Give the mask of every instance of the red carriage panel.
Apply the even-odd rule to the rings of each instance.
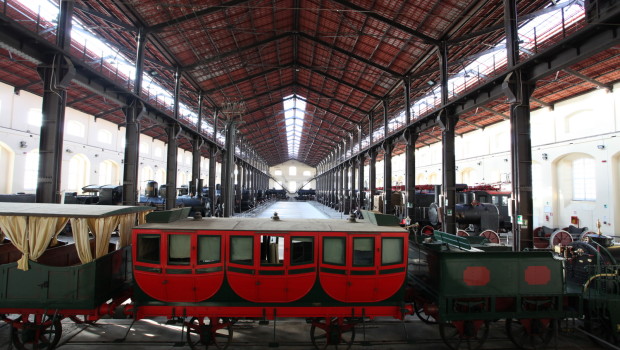
[[[205,300],[213,296],[220,288],[224,280],[223,261],[220,255],[222,251],[222,241],[220,235],[197,235],[195,231],[191,232],[171,232],[146,230],[137,232],[134,248],[134,278],[139,287],[150,296],[155,299],[169,302],[195,302]]]
[[[230,245],[230,256],[228,268],[228,281],[232,288],[240,297],[253,302],[291,302],[299,299],[308,293],[312,287],[316,278],[316,271],[314,255],[314,238],[310,236],[289,237],[287,234],[280,233],[276,234],[262,234],[239,236],[231,236]]]
[[[384,300],[395,294],[403,286],[406,272],[406,250],[404,244],[405,237],[401,235],[390,236],[385,234],[381,236],[375,235],[353,235],[336,234],[323,238],[322,245],[323,252],[320,276],[320,283],[327,294],[338,301],[347,302],[376,302]]]

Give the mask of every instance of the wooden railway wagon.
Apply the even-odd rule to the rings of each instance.
[[[113,312],[115,308],[128,298],[132,279],[130,248],[129,243],[131,227],[136,223],[141,214],[153,210],[145,207],[68,205],[31,203],[0,203],[0,227],[9,240],[0,240],[0,282],[0,319],[11,325],[11,336],[14,347],[18,349],[52,349],[58,344],[62,331],[61,319],[68,317],[77,322],[93,321]],[[70,221],[75,244],[59,244],[56,237]],[[116,244],[110,244],[110,235],[118,226],[120,234],[120,248],[116,250]],[[95,238],[89,238],[89,231]]]
[[[192,318],[187,324],[187,340],[192,348],[215,346],[225,349],[232,340],[232,325],[237,317],[272,321],[280,317],[299,317],[312,319],[311,340],[318,349],[330,345],[351,346],[355,336],[355,322],[378,316],[401,318],[414,310],[404,302],[408,253],[408,231],[397,226],[378,226],[367,223],[330,220],[228,218],[224,219],[211,218],[198,220],[187,219],[169,223],[148,223],[133,230],[133,261],[135,284],[133,314],[137,319],[158,316]]]
[[[581,286],[567,283],[564,276],[564,260],[550,251],[534,251],[512,252],[509,248],[487,243],[480,237],[461,237],[436,231],[433,236],[419,236],[420,242],[411,241],[417,258],[409,271],[416,311],[423,320],[439,323],[440,334],[447,346],[452,349],[476,349],[481,347],[487,338],[489,322],[505,318],[508,337],[518,348],[525,349],[541,348],[548,344],[554,335],[554,325],[557,320],[567,317],[579,317],[582,313]]]

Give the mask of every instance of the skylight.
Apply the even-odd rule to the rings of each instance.
[[[303,129],[306,104],[305,99],[296,95],[289,95],[283,99],[284,115],[286,129],[289,158],[297,158]]]

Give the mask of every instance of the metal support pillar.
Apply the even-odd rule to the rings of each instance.
[[[209,151],[209,170],[208,179],[209,197],[211,201],[211,215],[213,215],[217,204],[216,185],[216,173],[217,147],[215,144],[211,144]]]
[[[166,130],[168,139],[167,150],[166,187],[166,192],[165,201],[166,199],[165,208],[168,210],[175,208],[176,204],[177,190],[177,152],[178,154],[177,138],[180,132],[180,126],[175,122],[168,124]]]
[[[523,72],[518,68],[509,74],[502,85],[504,91],[510,103],[511,149],[512,184],[512,218],[513,250],[518,251],[533,247],[533,210],[531,142],[530,111],[529,101],[535,85],[523,76]],[[507,60],[509,69],[519,65],[519,43],[517,23],[517,13],[516,0],[504,0],[504,17],[507,40]]]
[[[201,150],[203,143],[203,139],[199,136],[195,135],[192,141],[192,179],[190,183],[190,196],[202,196],[202,186],[200,176]]]
[[[348,162],[351,175],[350,180],[350,195],[348,203],[349,203],[349,211],[344,214],[348,214],[356,209],[359,210],[359,205],[356,205],[359,192],[360,191],[356,192],[356,175],[355,158],[353,158]]]
[[[384,153],[384,157],[383,161],[384,165],[384,201],[383,214],[393,214],[392,195],[392,160],[391,162],[393,146],[390,141],[386,141],[383,146]]]
[[[444,208],[443,213],[443,231],[452,234],[456,234],[457,230],[456,225],[456,212],[455,214],[456,190],[455,141],[455,136],[454,129],[458,121],[458,117],[453,115],[445,109],[440,112],[438,117],[439,123],[442,129],[442,154],[443,184],[442,189],[444,202],[439,205]]]
[[[365,196],[366,194],[364,184],[364,170],[365,156],[361,154],[360,154],[357,159],[358,163],[358,186],[359,190],[358,201],[358,207],[362,209],[368,209],[365,204]]]
[[[348,215],[350,211],[350,196],[349,175],[350,169],[351,169],[348,162],[344,162],[342,166],[343,182],[343,195],[342,210],[345,215]]]
[[[223,164],[224,170],[222,172],[222,196],[224,208],[224,217],[229,217],[233,216],[234,206],[234,168],[235,164],[234,162],[235,152],[236,130],[236,123],[231,117],[226,124],[226,141],[225,164]]]
[[[36,203],[61,203],[61,176],[63,148],[65,112],[67,95],[66,89],[75,75],[75,68],[69,58],[58,54],[48,58],[47,62],[38,67],[38,72],[43,81],[42,122],[40,131],[38,176],[36,194]],[[70,48],[71,38],[71,25],[74,5],[74,1],[61,1],[61,5],[57,30],[56,45],[64,49],[68,52]]]
[[[416,206],[415,199],[415,187],[416,183],[415,170],[416,168],[415,145],[418,135],[409,129],[407,129],[404,134],[406,144],[405,157],[406,164],[405,167],[405,186],[406,190],[405,215],[411,220],[415,219]]]
[[[370,190],[369,206],[368,210],[374,210],[374,196],[376,193],[376,170],[377,150],[371,148],[369,151],[370,160],[369,169],[369,192]],[[381,209],[380,207],[376,209]]]

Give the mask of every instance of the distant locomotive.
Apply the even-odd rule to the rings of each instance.
[[[180,187],[180,194],[176,198],[175,207],[189,207],[191,208],[189,216],[193,216],[198,212],[204,217],[212,215],[211,211],[210,198],[206,196],[193,196],[190,195],[187,187]],[[158,187],[158,183],[153,180],[147,180],[144,194],[139,196],[139,203],[142,205],[147,205],[155,207],[158,210],[163,210],[165,207],[167,185],[163,184]]]

